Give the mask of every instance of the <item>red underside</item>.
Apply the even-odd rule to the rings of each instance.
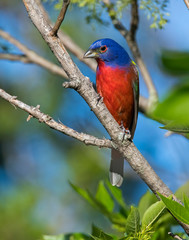
[[[136,73],[133,67],[128,67],[124,69],[117,68],[113,68],[108,66],[105,66],[104,62],[99,61],[98,64],[99,68],[97,72],[96,78],[97,92],[101,95],[106,106],[115,119],[121,126],[122,123],[125,129],[130,129],[132,124],[133,119],[134,107],[134,96],[132,84],[132,80],[136,78]]]

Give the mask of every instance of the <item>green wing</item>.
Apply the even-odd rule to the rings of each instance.
[[[133,84],[134,101],[134,107],[133,120],[132,125],[130,130],[131,132],[131,137],[133,140],[135,130],[136,128],[137,120],[138,116],[139,100],[139,77],[138,70],[135,63],[132,60],[133,67],[136,73],[136,77],[137,78],[133,79],[132,85]]]

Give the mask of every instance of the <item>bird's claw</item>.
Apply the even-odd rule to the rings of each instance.
[[[127,140],[131,140],[131,134],[130,130],[125,130],[124,138],[125,140],[125,136]]]
[[[123,125],[123,123],[122,121],[120,127],[123,132],[122,136],[120,140],[123,142],[125,140],[133,140],[131,138],[131,136],[132,138],[131,133],[129,129],[125,129]]]

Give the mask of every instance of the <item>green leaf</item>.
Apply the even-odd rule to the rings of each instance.
[[[70,184],[74,190],[88,202],[95,208],[97,209],[105,215],[109,217],[110,217],[110,215],[108,211],[107,210],[106,206],[105,206],[100,202],[87,190],[85,190],[79,187],[74,185],[71,182]]]
[[[119,213],[109,212],[106,206],[102,204],[101,199],[100,201],[97,199],[88,191],[76,186],[71,183],[70,184],[75,191],[86,200],[96,209],[102,213],[104,215],[109,218],[110,221],[114,224],[120,226],[118,227],[123,227],[125,224],[126,219],[125,218],[122,214]]]
[[[122,191],[118,188],[114,186],[113,187],[109,181],[106,181],[106,184],[108,188],[112,195],[119,205],[125,209],[126,209],[128,208],[126,204],[122,195]]]
[[[132,206],[131,205],[131,210],[129,215],[127,219],[125,229],[127,234],[130,235],[128,234],[133,234],[137,233],[140,229],[140,215],[138,209]]]
[[[176,86],[171,90],[163,101],[163,102],[159,103],[154,111],[153,110],[152,116],[154,119],[159,121],[165,124],[169,124],[164,127],[164,128],[168,128],[170,130],[180,132],[185,132],[183,133],[189,132],[189,106],[189,82],[185,82]]]
[[[188,180],[185,184],[178,189],[177,190],[175,193],[175,195],[177,198],[182,200],[183,194],[183,193],[187,194],[185,195],[189,197],[189,182]]]
[[[185,208],[189,211],[189,198],[185,195],[187,194],[183,194],[184,204]]]
[[[189,63],[188,65],[189,59],[189,52],[170,51],[169,51],[165,50],[162,53],[161,57],[161,61],[164,68],[164,69],[170,73],[175,75],[176,73],[177,75],[184,74],[189,74]]]
[[[171,226],[178,225],[178,223],[175,219],[169,212],[165,210],[158,220],[157,221],[156,223],[155,221],[155,227],[158,228],[162,227],[165,228],[165,225],[168,230]]]
[[[111,197],[104,185],[104,182],[103,181],[99,181],[101,182],[99,183],[95,199],[99,201],[97,202],[99,202],[106,208],[108,212],[112,212],[114,207],[114,202]]]
[[[145,211],[154,203],[157,202],[157,199],[154,194],[149,191],[147,191],[141,198],[138,205],[138,209],[140,214],[141,220],[143,216]]]
[[[77,186],[76,186],[70,182],[71,187],[81,196],[86,200],[94,207],[96,207],[96,202],[95,202],[93,197],[88,191],[81,188]]]
[[[145,212],[142,219],[142,226],[147,226],[147,227],[151,225],[156,221],[157,221],[162,214],[165,209],[165,204],[161,201],[159,201],[155,203],[150,206]]]
[[[115,239],[111,236],[105,233],[100,229],[94,225],[92,227],[92,238],[94,238],[96,240],[100,239],[107,240],[111,240]]]
[[[189,124],[187,121],[184,125],[184,122],[172,121],[170,122],[163,127],[160,128],[165,129],[172,131],[180,133],[189,133]]]
[[[169,210],[177,219],[186,224],[189,224],[189,211],[187,209],[177,202],[172,200],[168,198],[167,198],[159,193],[158,194],[166,206]]]

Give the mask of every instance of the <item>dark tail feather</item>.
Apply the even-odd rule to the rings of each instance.
[[[123,157],[117,150],[113,149],[111,151],[111,157],[110,174],[110,181],[113,186],[115,186],[120,187],[123,181],[124,162],[124,158]]]

